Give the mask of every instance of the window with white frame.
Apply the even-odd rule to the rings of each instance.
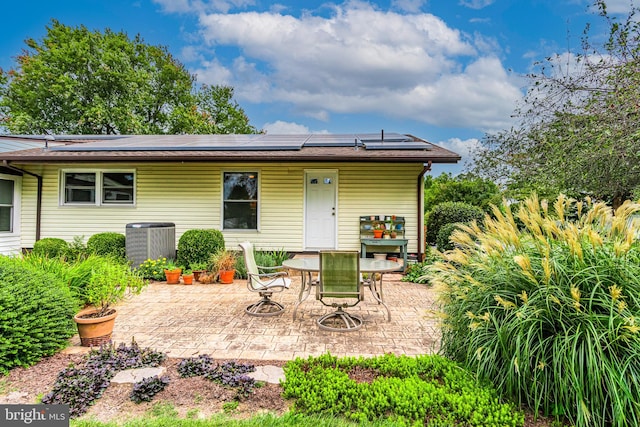
[[[135,192],[135,173],[132,171],[108,171],[103,171],[92,172],[82,171],[63,171],[61,181],[61,203],[64,205],[133,205]]]
[[[15,185],[14,180],[0,179],[0,232],[13,232],[14,202],[14,197]]]
[[[240,229],[257,230],[258,218],[258,172],[224,172],[223,181],[223,229]]]

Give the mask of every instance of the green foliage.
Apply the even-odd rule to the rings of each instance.
[[[84,242],[84,236],[74,236],[72,242],[68,243],[68,249],[66,255],[67,261],[71,263],[81,260],[88,256],[87,248]]]
[[[68,243],[64,240],[60,238],[44,238],[34,242],[33,253],[37,255],[42,255],[51,258],[57,258],[66,256],[68,251],[69,247]]]
[[[160,377],[156,375],[155,376],[144,378],[140,381],[135,383],[129,398],[136,403],[146,402],[150,402],[156,394],[163,390],[170,382],[169,376],[164,376]]]
[[[167,258],[163,257],[156,260],[147,259],[137,268],[137,272],[139,273],[141,277],[158,281],[162,281],[166,280],[166,277],[164,271],[167,267],[168,263]]]
[[[425,182],[425,212],[429,212],[437,205],[446,202],[464,202],[479,207],[487,212],[490,211],[490,206],[500,204],[501,198],[499,187],[493,181],[471,174],[462,174],[452,177],[451,174],[443,173],[437,177],[427,176]]]
[[[10,368],[31,366],[43,357],[52,355],[68,345],[68,339],[77,331],[72,319],[77,309],[77,302],[59,275],[41,270],[33,264],[27,263],[18,258],[0,256],[0,373],[6,373]]]
[[[112,305],[120,301],[130,294],[139,294],[147,284],[137,271],[132,271],[127,264],[114,262],[116,261],[106,258],[107,261],[96,265],[90,278],[85,288],[85,293],[87,302],[99,309],[99,315],[106,315]]]
[[[299,358],[286,364],[284,368],[286,379],[282,384],[284,397],[295,399],[292,410],[299,413],[310,414],[339,415],[362,424],[368,424],[386,417],[398,425],[421,425],[427,419],[447,425],[490,426],[523,426],[524,416],[511,405],[501,403],[496,392],[492,388],[479,384],[472,374],[460,368],[457,364],[439,356],[425,356],[411,357],[389,354],[373,358],[337,358],[327,354],[317,357]],[[368,371],[373,378],[370,382],[357,382],[349,377],[351,370]]]
[[[461,223],[449,223],[442,226],[437,234],[436,241],[436,245],[438,250],[442,252],[453,249],[454,246],[450,239],[451,236],[454,231],[460,228]]]
[[[443,254],[445,261],[434,266],[433,279],[440,286],[444,314],[442,352],[495,384],[503,394],[542,413],[564,416],[575,426],[639,426],[637,378],[640,378],[640,240],[640,222],[633,216],[640,212],[640,204],[625,203],[614,212],[602,202],[591,206],[559,197],[552,208],[534,196],[522,203],[514,219],[509,209],[494,209],[494,217],[485,221],[483,231],[478,227],[463,227],[464,232],[454,233],[455,250]],[[574,210],[577,214],[575,221],[567,218]],[[523,226],[519,228],[516,217]]]
[[[233,88],[225,86],[207,86],[195,87],[195,77],[162,46],[147,45],[139,35],[131,39],[124,32],[102,31],[91,31],[84,26],[68,27],[53,19],[43,40],[27,39],[25,49],[17,57],[17,67],[0,75],[2,121],[12,134],[133,134],[256,133],[244,112],[233,99]]]
[[[87,249],[89,253],[105,256],[111,256],[118,259],[125,260],[126,256],[126,237],[122,234],[114,232],[104,232],[102,233],[94,234],[87,240]]]
[[[486,214],[478,207],[462,202],[445,202],[435,206],[428,215],[426,221],[427,230],[426,237],[428,244],[435,244],[438,233],[444,225],[452,223],[462,223],[474,221],[481,222]]]
[[[638,137],[640,122],[637,117],[640,94],[640,74],[637,70],[640,59],[640,36],[637,5],[631,5],[627,16],[608,16],[605,0],[595,0],[593,10],[598,11],[603,25],[587,24],[581,43],[572,43],[578,50],[564,52],[542,59],[530,75],[530,83],[524,104],[514,114],[518,121],[511,129],[486,135],[474,156],[474,172],[492,179],[506,182],[515,195],[528,194],[533,190],[546,197],[563,193],[576,198],[586,195],[618,205],[640,184],[640,153],[638,149]],[[572,58],[580,72],[567,72],[565,58]],[[591,35],[592,29],[603,27],[609,32]]]
[[[184,232],[181,236],[178,243],[178,263],[184,267],[193,269],[192,264],[201,263],[207,263],[210,259],[211,255],[225,248],[225,244],[224,237],[220,231],[215,229],[191,229]]]

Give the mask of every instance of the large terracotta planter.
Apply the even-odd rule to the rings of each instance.
[[[220,271],[219,274],[219,279],[220,283],[225,284],[229,284],[233,283],[234,273],[235,275],[235,270],[226,270],[224,271]]]
[[[111,340],[111,336],[114,326],[115,318],[117,317],[117,313],[114,309],[112,314],[103,317],[93,318],[86,318],[80,317],[87,314],[94,313],[98,310],[91,308],[89,309],[83,310],[74,316],[74,321],[76,322],[82,346],[89,347],[99,346],[107,343]]]
[[[179,284],[180,282],[181,269],[167,270],[165,269],[164,271],[166,279],[167,284]]]

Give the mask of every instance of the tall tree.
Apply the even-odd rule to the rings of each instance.
[[[590,42],[590,26],[585,29],[581,52],[549,57],[540,63],[539,71],[529,76],[532,83],[525,98],[524,106],[516,112],[519,122],[517,126],[498,133],[485,135],[481,148],[474,153],[474,172],[498,181],[506,182],[511,188],[525,193],[532,189],[548,196],[561,192],[574,196],[588,195],[617,204],[640,189],[640,73],[640,27],[636,18],[637,8],[633,8],[625,19],[619,20],[607,13],[606,2],[598,0],[595,5],[609,32],[606,42],[600,46]]]
[[[203,86],[199,89],[194,88],[195,77],[163,47],[145,44],[139,34],[131,40],[125,33],[108,30],[102,32],[89,30],[85,27],[68,27],[53,19],[43,40],[26,39],[27,47],[17,59],[17,68],[4,73],[1,84],[0,116],[4,125],[11,133],[34,134],[50,133],[59,134],[151,134],[256,132],[241,108],[232,99],[233,89],[225,86]],[[215,116],[208,113],[215,106],[220,113]]]

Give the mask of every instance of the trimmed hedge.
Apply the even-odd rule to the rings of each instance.
[[[87,251],[98,255],[107,256],[113,256],[120,259],[125,259],[126,255],[126,237],[122,234],[114,232],[104,232],[102,233],[94,234],[87,240]]]
[[[441,227],[437,235],[436,242],[437,249],[441,252],[454,249],[454,244],[450,240],[452,233],[456,230],[460,229],[461,223],[450,223]]]
[[[177,263],[185,268],[189,268],[196,263],[208,263],[212,254],[217,252],[225,248],[225,244],[224,237],[220,231],[215,229],[191,229],[184,232],[181,236],[178,243],[178,256]]]
[[[480,208],[463,202],[447,202],[436,205],[428,215],[426,222],[427,230],[426,237],[428,244],[436,244],[438,233],[444,225],[452,223],[466,223],[475,220],[479,223],[484,219],[485,212]]]
[[[44,271],[26,263],[22,259],[0,256],[0,373],[4,373],[15,367],[27,367],[38,362],[41,358],[52,355],[68,345],[68,339],[77,331],[72,319],[78,308],[78,304],[61,277]]]
[[[50,258],[56,258],[66,256],[69,249],[69,244],[64,240],[60,238],[44,238],[39,240],[34,243],[33,252],[34,254],[44,256]]]

